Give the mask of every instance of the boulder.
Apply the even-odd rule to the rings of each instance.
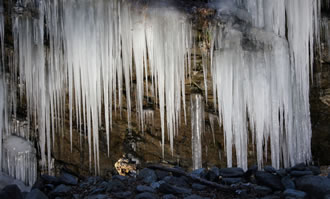
[[[235,184],[242,182],[242,178],[222,178],[221,182],[226,185],[230,185]]]
[[[258,184],[267,186],[273,189],[274,190],[282,190],[283,188],[281,181],[281,178],[279,176],[275,175],[262,171],[257,171],[259,172],[256,172],[255,176],[258,183]]]
[[[268,187],[264,186],[255,186],[254,189],[255,193],[259,196],[264,196],[268,195],[272,193],[272,189]]]
[[[4,187],[1,191],[0,196],[1,199],[23,199],[23,196],[20,189],[19,188],[16,184],[11,184],[13,185],[8,185]]]
[[[288,197],[296,199],[304,199],[308,196],[307,195],[305,192],[292,189],[286,189],[283,194],[284,194],[284,195],[287,199]]]
[[[195,170],[190,173],[190,175],[196,176],[202,178],[206,178],[207,172],[208,171],[204,168],[200,168],[200,169]]]
[[[62,184],[71,185],[77,185],[78,183],[78,181],[76,177],[68,173],[64,172],[63,171],[59,179]]]
[[[73,189],[69,186],[67,186],[63,184],[60,185],[58,185],[50,194],[54,196],[63,195],[65,195]]]
[[[264,169],[265,172],[272,173],[272,174],[276,173],[276,169],[274,167],[270,166],[265,166]]]
[[[224,177],[225,178],[229,178],[242,177],[244,174],[244,170],[241,168],[222,168],[224,169],[220,169],[219,172],[220,176]]]
[[[196,183],[193,183],[192,185],[192,189],[202,191],[200,190],[205,190],[207,187],[208,186]]]
[[[296,177],[300,177],[308,175],[313,175],[313,172],[308,170],[304,171],[299,171],[293,170],[295,171],[291,171],[290,174],[291,176]]]
[[[25,199],[48,199],[48,197],[42,192],[38,189],[34,189],[26,195]]]
[[[158,180],[163,180],[165,177],[170,175],[170,173],[165,171],[159,170],[154,171],[156,172],[156,177],[157,175]]]
[[[172,194],[167,194],[163,196],[162,199],[176,199],[176,197]]]
[[[207,199],[205,198],[195,194],[188,196],[183,199]]]
[[[102,194],[100,194],[96,195],[88,196],[87,199],[109,199],[110,197],[106,195]]]
[[[138,179],[143,180],[144,183],[150,184],[157,181],[157,176],[154,170],[146,168],[145,168],[141,170],[138,175]]]
[[[141,193],[137,195],[136,195],[135,199],[158,199],[158,196],[152,193],[146,192],[142,193]]]
[[[113,180],[109,182],[108,185],[107,190],[105,191],[110,192],[119,192],[124,191],[126,187],[125,186],[121,181],[117,180]]]
[[[128,191],[124,191],[126,192],[121,192],[113,193],[113,194],[116,198],[123,199],[129,198],[132,194],[132,192]]]
[[[304,176],[297,179],[296,180],[296,186],[298,190],[301,190],[307,193],[307,194],[311,199],[324,198],[325,196],[330,194],[330,179],[325,177],[319,176]]]
[[[171,185],[167,183],[162,183],[164,184],[161,184],[158,190],[162,193],[167,194],[191,194],[192,190],[190,189],[183,188]]]
[[[287,176],[283,177],[281,180],[282,184],[285,189],[295,189],[295,184],[291,178]]]
[[[143,185],[139,185],[136,187],[136,191],[140,193],[142,192],[146,192],[155,193],[155,189],[151,188],[153,187]]]

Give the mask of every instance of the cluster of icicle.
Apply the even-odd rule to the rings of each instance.
[[[37,178],[37,164],[36,151],[34,147],[30,142],[23,138],[16,136],[12,135],[5,138],[3,142],[3,151],[2,171],[15,178],[24,182],[26,185],[33,186]]]
[[[38,11],[38,15],[20,15],[13,18],[13,25],[16,67],[19,74],[22,95],[26,96],[29,117],[36,121],[42,162],[44,166],[51,163],[51,148],[54,143],[54,133],[63,130],[66,100],[68,99],[69,108],[71,143],[72,141],[73,121],[76,120],[77,129],[86,133],[88,141],[91,167],[93,157],[95,171],[99,171],[99,127],[104,126],[106,130],[106,139],[109,144],[113,110],[121,112],[125,104],[130,125],[131,109],[135,106],[142,129],[149,114],[144,109],[144,97],[153,98],[160,110],[163,157],[166,128],[172,151],[174,138],[181,120],[180,115],[183,110],[185,116],[185,79],[191,68],[191,50],[193,43],[191,21],[172,6],[168,6],[166,1],[145,1],[151,4],[141,4],[128,0],[24,0],[18,2],[23,8],[32,3]],[[311,129],[309,111],[309,73],[313,58],[314,36],[319,34],[317,25],[319,5],[318,0],[221,0],[218,5],[219,13],[234,15],[253,25],[244,34],[228,24],[212,27],[211,72],[212,76],[215,102],[218,106],[220,120],[224,129],[228,166],[232,166],[232,146],[236,148],[237,165],[247,169],[248,128],[252,133],[252,139],[256,144],[259,167],[267,150],[267,144],[270,139],[273,164],[277,169],[282,161],[284,166],[310,160]],[[263,44],[263,48],[250,50],[242,47],[243,35],[248,35],[251,39]],[[135,97],[136,105],[131,104],[131,97]],[[205,63],[205,77],[207,79],[207,67]],[[193,118],[195,124],[199,126],[199,121]]]
[[[227,165],[232,167],[232,148],[235,147],[237,164],[246,169],[247,165],[249,130],[252,134],[251,138],[256,147],[258,166],[262,165],[264,157],[268,154],[267,148],[270,143],[272,165],[276,168],[283,166],[287,167],[298,162],[305,162],[311,160],[311,128],[309,106],[309,81],[311,68],[313,64],[313,56],[314,38],[318,36],[318,24],[319,2],[315,0],[237,0],[235,6],[232,1],[221,0],[218,6],[221,14],[231,14],[240,19],[252,24],[252,27],[248,28],[244,32],[228,24],[213,29],[214,48],[211,67],[214,93],[225,135],[225,146],[227,154]],[[245,37],[257,44],[251,49],[244,41]]]
[[[173,141],[179,125],[181,109],[185,107],[185,72],[190,66],[190,52],[192,40],[191,25],[185,17],[173,7],[167,7],[167,1],[158,1],[148,5],[137,4],[136,1],[122,0],[111,1],[105,0],[92,1],[88,0],[45,0],[43,1],[20,1],[22,8],[32,2],[39,12],[38,17],[24,16],[19,15],[14,18],[13,25],[15,44],[15,60],[19,60],[17,66],[19,72],[20,84],[25,86],[22,92],[25,92],[29,116],[37,120],[42,161],[43,166],[51,163],[51,147],[54,143],[54,133],[62,130],[65,111],[66,97],[68,92],[68,99],[70,119],[70,137],[72,143],[73,117],[77,121],[77,130],[87,133],[91,165],[94,156],[95,170],[99,171],[99,126],[105,126],[109,152],[109,144],[113,110],[121,112],[124,105],[122,101],[126,100],[127,117],[130,124],[132,104],[131,98],[136,97],[136,110],[142,129],[146,119],[150,121],[149,114],[144,109],[144,96],[156,98],[160,109],[162,133],[162,146],[164,152],[165,134],[165,127],[168,131],[173,151]],[[49,46],[45,47],[44,40],[49,40]],[[133,88],[133,76],[137,80]],[[46,24],[46,34],[44,34],[44,24]],[[132,97],[132,89],[136,91]]]

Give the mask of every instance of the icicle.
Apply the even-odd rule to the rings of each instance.
[[[191,97],[191,113],[192,143],[192,159],[193,165],[192,165],[194,170],[201,168],[202,168],[202,135],[204,131],[204,120],[205,122],[204,113],[204,104],[202,95],[198,94],[192,94]]]
[[[37,178],[37,163],[36,152],[32,144],[28,141],[22,138],[15,136],[10,136],[4,139],[3,148],[4,148],[3,153],[3,160],[2,165],[3,171],[13,177],[22,181],[28,185],[31,186],[34,184]]]
[[[318,1],[299,1],[281,0],[277,1],[241,0],[236,5],[230,4],[233,15],[239,18],[245,13],[240,9],[246,9],[252,18],[252,25],[257,28],[249,28],[243,32],[244,28],[234,28],[228,24],[214,32],[215,41],[215,50],[212,56],[213,63],[211,68],[213,82],[214,94],[219,106],[219,115],[223,123],[228,167],[232,166],[232,146],[235,146],[238,167],[247,168],[247,114],[249,119],[253,137],[256,141],[257,157],[259,168],[263,162],[263,153],[267,154],[267,147],[268,139],[270,140],[271,156],[273,167],[279,168],[282,161],[284,166],[289,166],[299,162],[305,162],[311,159],[310,145],[311,135],[308,98],[309,88],[309,70],[312,65],[313,39],[318,36],[317,24],[318,12]],[[289,38],[287,42],[284,38],[287,25]],[[286,25],[284,13],[287,13],[288,20]],[[306,21],[306,26],[301,26],[301,20]],[[223,7],[220,0],[219,13]]]

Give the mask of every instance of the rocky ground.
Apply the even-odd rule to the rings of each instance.
[[[126,176],[115,175],[110,179],[105,179],[96,176],[92,177],[84,178],[63,170],[61,176],[57,177],[45,175],[41,176],[32,188],[32,192],[21,192],[19,188],[15,185],[9,185],[2,189],[0,195],[0,199],[66,199],[70,198],[79,199],[133,198],[138,199],[154,199],[158,198],[169,199],[180,198],[191,199],[214,198],[252,198],[275,199],[279,198],[292,199],[330,199],[330,174],[326,175],[325,171],[321,172],[319,167],[299,164],[291,168],[277,170],[270,166],[266,166],[262,171],[258,171],[256,165],[245,172],[240,168],[219,168],[215,167],[208,169],[200,169],[189,173],[178,167],[168,167],[160,165],[150,165],[143,169],[139,170],[138,175]]]

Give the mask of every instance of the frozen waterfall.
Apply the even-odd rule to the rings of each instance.
[[[165,144],[168,140],[173,154],[175,137],[178,133],[179,125],[187,124],[186,111],[186,80],[191,78],[191,71],[195,63],[193,54],[196,43],[194,35],[193,22],[185,11],[178,9],[172,1],[94,0],[22,0],[17,2],[17,7],[27,8],[32,6],[37,14],[17,15],[13,16],[14,56],[14,78],[19,86],[20,95],[25,96],[28,116],[39,137],[39,143],[43,167],[50,165],[52,147],[56,144],[54,133],[62,133],[64,126],[64,119],[69,119],[70,127],[71,150],[74,130],[84,133],[88,140],[90,168],[94,168],[97,174],[99,168],[99,139],[107,139],[109,155],[113,115],[123,115],[127,120],[129,129],[132,118],[132,112],[136,114],[141,127],[153,121],[155,111],[146,111],[146,104],[152,100],[160,113],[160,122],[162,137],[162,149],[164,158]],[[318,25],[320,0],[218,0],[208,4],[218,10],[214,23],[210,23],[209,37],[211,46],[203,56],[205,85],[207,88],[207,78],[209,72],[213,83],[213,100],[218,113],[219,122],[224,132],[225,148],[228,167],[233,166],[233,162],[246,170],[248,155],[247,147],[249,143],[255,144],[258,166],[262,165],[270,148],[272,164],[277,168],[311,160],[311,128],[309,108],[309,81],[313,64],[314,40],[319,37]],[[191,120],[193,138],[199,136],[191,147],[198,152],[192,156],[199,161],[193,164],[196,168],[201,166],[200,129],[204,121],[204,102],[201,95],[192,95]],[[0,111],[3,112],[3,104],[5,91],[0,91]],[[99,132],[101,126],[105,128],[106,138],[101,138]],[[237,161],[233,161],[232,148],[235,147],[235,156]],[[1,40],[3,44],[3,29],[1,29]],[[0,123],[0,131],[4,125]]]

